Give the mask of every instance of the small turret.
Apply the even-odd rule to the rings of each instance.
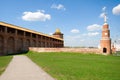
[[[116,51],[116,49],[113,42],[112,47],[112,53],[115,53]]]
[[[63,39],[63,33],[61,33],[60,29],[56,29],[55,33],[52,35],[55,37]]]

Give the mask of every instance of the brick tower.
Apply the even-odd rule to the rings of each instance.
[[[100,42],[101,49],[101,53],[107,54],[111,54],[111,42],[110,33],[109,26],[107,22],[107,18],[105,13],[104,16],[104,23],[102,29],[102,38]]]
[[[63,39],[63,33],[61,33],[60,29],[56,29],[56,32],[52,35],[55,37]]]

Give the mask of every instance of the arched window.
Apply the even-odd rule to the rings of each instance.
[[[19,52],[20,50],[20,53],[23,49],[23,39],[21,38],[19,38],[17,43],[18,47],[17,45],[18,49]]]
[[[28,51],[30,46],[30,41],[31,40],[27,39],[25,45],[25,51]]]
[[[2,55],[4,50],[3,51],[4,47],[3,49],[4,45],[4,41],[3,36],[0,36],[0,55]]]
[[[7,41],[7,47],[8,45],[7,50],[8,54],[12,54],[16,52],[14,52],[15,48],[15,41],[13,37],[9,37]]]
[[[28,38],[26,41],[26,47],[30,47],[30,40]]]
[[[37,41],[33,40],[32,45],[34,47],[36,47],[36,42]]]

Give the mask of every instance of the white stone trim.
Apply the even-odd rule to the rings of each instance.
[[[104,37],[100,40],[110,40],[112,39],[108,37]]]

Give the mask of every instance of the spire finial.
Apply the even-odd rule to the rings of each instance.
[[[108,19],[106,11],[106,7],[103,7],[102,9],[104,16],[103,15],[104,19],[104,23],[107,23],[107,19]]]
[[[104,23],[107,23],[107,15],[104,11]]]

